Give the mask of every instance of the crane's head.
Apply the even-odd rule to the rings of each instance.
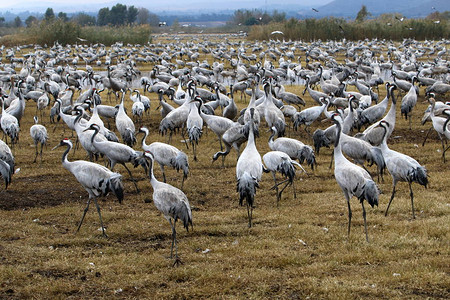
[[[99,125],[95,124],[91,124],[89,127],[82,131],[84,132],[90,130],[92,130],[99,131],[100,129]]]
[[[60,141],[60,143],[53,148],[51,149],[54,150],[59,147],[62,146],[68,146],[72,147],[72,142],[69,140],[71,139],[65,138],[64,139]]]

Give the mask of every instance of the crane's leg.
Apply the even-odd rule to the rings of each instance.
[[[89,196],[87,203],[87,205],[84,210],[83,214],[78,226],[77,231],[77,232],[79,231],[82,224],[84,220],[86,214],[89,208],[89,207],[91,200],[91,196]]]
[[[442,154],[444,164],[446,162],[445,157],[445,148],[444,141],[441,134],[438,132],[437,132],[440,139],[441,140],[442,150],[443,153]]]
[[[122,164],[128,172],[130,176],[130,177],[133,182],[135,186],[137,194],[138,193],[140,193],[140,191],[137,185],[136,181],[132,175],[131,171],[129,170],[125,164],[126,163],[122,163]]]
[[[331,169],[333,164],[334,158],[334,152],[331,153],[331,158],[330,162],[329,169]]]
[[[100,222],[102,230],[102,233],[104,237],[108,237],[105,231],[105,229],[103,223],[101,214],[99,205],[98,204],[97,199],[98,198],[94,197],[94,202],[96,206],[99,217]]]
[[[395,191],[396,181],[394,181],[393,184],[393,188],[391,197],[385,212],[385,216],[387,216],[389,208],[393,199],[394,199],[395,194],[396,190]]]
[[[429,134],[433,128],[433,126],[431,126],[427,132],[426,136],[422,144],[422,146],[424,146],[427,139],[429,135]]]
[[[38,154],[38,146],[36,142],[35,144],[35,157],[33,163],[37,163],[36,162]],[[41,157],[41,162],[42,160],[42,155]]]
[[[412,114],[410,113],[408,114],[409,124],[409,129],[412,130]]]
[[[279,191],[276,179],[276,175],[274,171],[272,171],[272,173],[274,181],[274,187],[276,191],[276,203],[277,207],[279,206],[279,202],[281,197],[281,192],[279,195]]]
[[[292,184],[292,182],[288,179],[285,180],[286,183],[280,191],[279,194],[279,199],[281,200],[282,193],[288,185]],[[278,203],[277,204],[278,206]]]
[[[352,213],[350,203],[350,195],[349,197],[348,192],[344,192],[348,207],[348,238],[350,235],[350,229],[351,225]]]
[[[166,177],[164,167],[164,165],[160,164],[160,168],[163,175],[163,182],[166,183]]]
[[[366,241],[369,242],[368,235],[367,225],[366,218],[366,211],[364,206],[364,202],[361,202],[363,213],[364,226],[366,238]]]
[[[41,144],[41,148],[40,152],[41,164],[42,162],[43,156],[42,158],[43,148],[44,144],[42,142]]]
[[[412,213],[413,219],[415,219],[414,201],[414,196],[412,188],[412,184],[413,183],[409,182],[410,195],[411,199],[411,203]]]

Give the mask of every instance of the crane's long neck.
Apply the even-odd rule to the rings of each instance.
[[[338,166],[342,161],[347,160],[342,153],[340,141],[341,134],[342,128],[340,121],[336,122],[336,137],[334,145],[334,153],[335,167],[339,167]]]
[[[274,142],[274,137],[277,133],[276,129],[273,129],[268,141],[269,147],[270,148],[272,148],[272,146]]]
[[[386,127],[385,126],[381,126],[383,130],[383,138],[381,143],[380,146],[381,151],[383,152],[390,149],[388,147],[387,144],[387,135],[388,131]]]
[[[99,133],[99,129],[98,127],[94,127],[94,132],[91,138],[91,143],[94,144],[95,138],[98,133]]]
[[[444,132],[449,131],[447,128],[447,126],[450,120],[450,115],[444,123],[443,128],[443,132],[446,133]]]
[[[155,177],[153,171],[153,159],[151,159],[153,158],[149,159],[149,172],[150,182],[152,186],[156,183],[158,183],[158,181]]]
[[[68,143],[67,145],[67,149],[65,151],[62,156],[62,163],[65,168],[67,168],[70,163],[68,160],[68,154],[72,148],[72,145]]]
[[[146,139],[149,134],[149,131],[147,130],[142,130],[144,131],[144,135],[141,141],[142,148],[146,148],[149,146],[146,143]]]

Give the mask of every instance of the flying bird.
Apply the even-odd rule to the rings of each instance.
[[[281,31],[275,31],[271,32],[271,35],[275,34],[279,34],[283,35],[285,34]]]
[[[315,12],[319,12],[320,11],[314,8],[311,9]]]

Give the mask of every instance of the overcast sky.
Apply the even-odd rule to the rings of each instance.
[[[95,12],[104,7],[111,7],[118,3],[140,7],[144,7],[154,11],[191,10],[198,10],[200,14],[204,9],[208,12],[228,9],[233,10],[241,8],[256,8],[263,9],[266,7],[270,9],[279,5],[281,7],[320,6],[333,0],[238,0],[140,0],[43,0],[0,0],[0,9],[4,10],[8,10],[13,13],[18,13],[23,11],[38,12],[44,12],[49,6],[56,12],[62,11],[67,12],[75,12],[80,11]],[[200,11],[199,7],[203,8]]]

